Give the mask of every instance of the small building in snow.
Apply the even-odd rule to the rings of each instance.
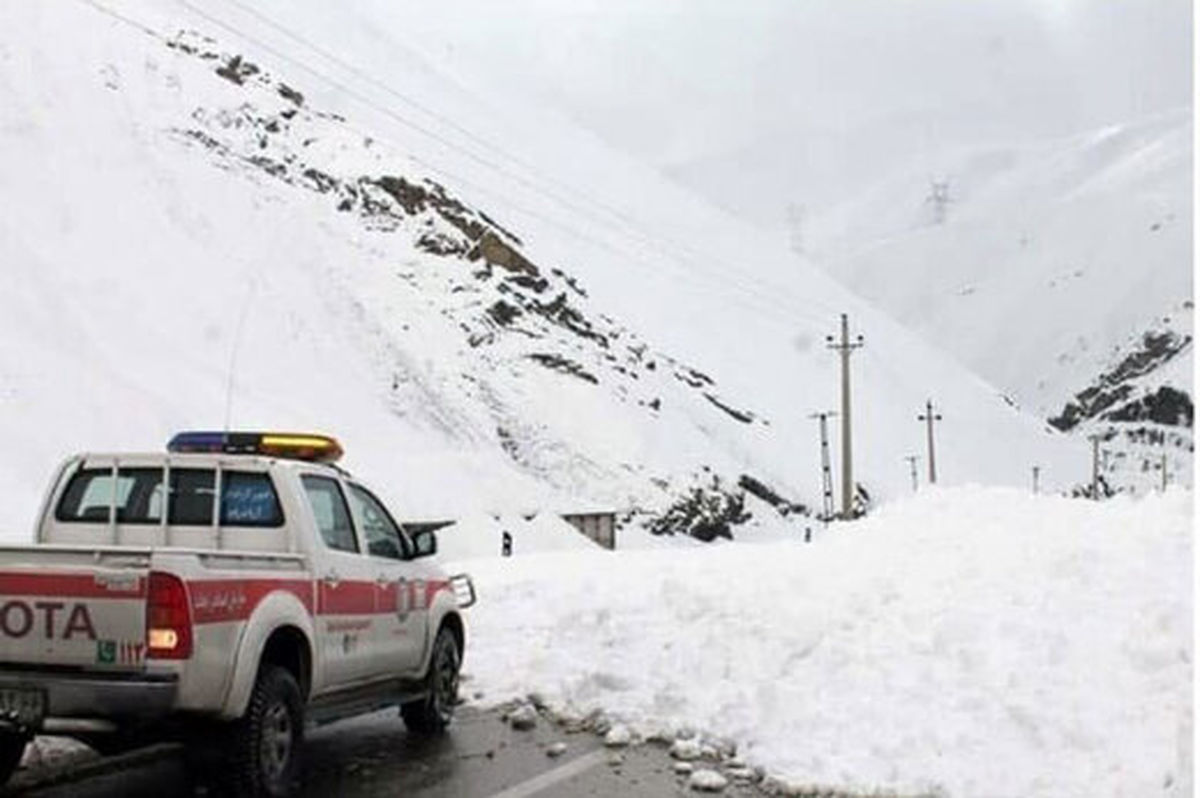
[[[564,513],[560,516],[584,535],[603,548],[614,550],[616,546],[616,513],[609,511],[596,511],[592,512],[580,512]]]

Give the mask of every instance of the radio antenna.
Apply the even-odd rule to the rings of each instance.
[[[231,349],[227,377],[227,384],[223,430],[229,433],[230,429],[237,359],[244,329],[252,299],[256,289],[255,281],[251,278],[248,282],[246,292],[238,318]]]

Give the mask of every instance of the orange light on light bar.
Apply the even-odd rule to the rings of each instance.
[[[327,436],[303,434],[263,434],[258,445],[259,452],[264,455],[296,458],[321,462],[333,462],[339,459],[344,453],[342,448],[336,440]]]

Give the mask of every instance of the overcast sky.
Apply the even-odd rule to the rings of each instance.
[[[780,224],[789,201],[819,207],[847,197],[898,165],[936,158],[959,147],[1027,142],[1130,121],[1191,103],[1191,0],[502,0],[358,0],[343,6],[320,0],[256,0],[296,26],[327,20],[306,33],[317,40],[333,41],[352,18],[398,45],[392,66],[403,70],[408,49],[492,97],[550,106],[610,143],[723,205],[763,224]],[[291,3],[306,4],[311,14],[288,13]]]
[[[557,106],[613,143],[661,165],[675,163],[742,146],[783,130],[841,130],[900,115],[925,117],[935,138],[940,123],[956,127],[964,116],[982,117],[1003,132],[1040,136],[1127,120],[1190,101],[1192,24],[1189,0],[507,0],[503,3],[459,1],[424,5],[415,24],[427,29],[441,56],[467,73],[481,74]]]

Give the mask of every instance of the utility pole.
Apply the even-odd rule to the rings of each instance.
[[[1165,493],[1167,488],[1168,480],[1167,457],[1166,452],[1161,455],[1160,467],[1161,471],[1161,491]]]
[[[1039,493],[1039,480],[1040,466],[1034,465],[1032,468],[1032,483],[1034,496]]]
[[[1102,439],[1102,435],[1094,434],[1087,438],[1092,442],[1093,448],[1092,492],[1094,500],[1099,500],[1099,465],[1100,459],[1099,450],[1099,446]]]
[[[833,336],[827,336],[827,347],[838,351],[841,357],[841,407],[842,459],[842,518],[849,521],[852,516],[852,505],[854,493],[854,486],[852,474],[851,423],[850,374],[849,366],[851,353],[855,349],[863,346],[863,337],[859,334],[853,344],[850,339],[847,314],[841,314],[840,342],[835,343]]]
[[[920,458],[916,455],[908,455],[904,457],[908,461],[910,468],[910,472],[912,483],[912,488],[915,493],[918,489],[918,479],[917,464]]]
[[[934,422],[942,420],[942,415],[934,413],[932,400],[927,400],[926,413],[918,416],[918,421],[925,421],[927,426],[927,451],[929,470],[929,480],[930,484],[937,484],[934,445]]]
[[[815,418],[819,420],[821,447],[821,457],[823,500],[823,506],[822,521],[827,525],[834,515],[834,504],[833,487],[827,429],[827,417],[838,415],[834,411],[811,413],[809,418]]]

